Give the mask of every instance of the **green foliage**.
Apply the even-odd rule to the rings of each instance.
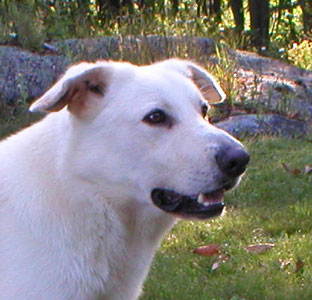
[[[25,1],[10,1],[7,5],[7,9],[1,10],[3,18],[6,22],[0,23],[0,27],[4,37],[5,38],[5,35],[17,36],[17,39],[21,46],[27,49],[34,50],[38,49],[42,44],[45,38],[44,28],[33,3]],[[9,32],[9,28],[14,31]],[[6,0],[1,2],[7,2]],[[10,38],[7,36],[6,39]]]
[[[288,56],[289,60],[299,67],[310,70],[312,71],[312,42],[308,40],[304,40],[300,43],[294,43],[291,49],[288,50]]]
[[[215,75],[224,90],[224,91],[227,96],[227,100],[229,104],[233,104],[237,101],[239,92],[236,72],[235,67],[236,62],[230,56],[228,47],[221,43],[216,47],[216,57],[218,61],[216,65],[211,68],[211,73]]]
[[[19,130],[20,129],[28,126],[42,117],[42,115],[38,114],[33,114],[29,113],[28,108],[29,105],[23,100],[21,99],[15,102],[17,103],[8,104],[3,101],[0,101],[0,139],[1,139]]]
[[[160,35],[208,36],[214,38],[218,41],[225,41],[227,45],[233,48],[253,49],[250,28],[250,18],[248,1],[244,0],[242,11],[244,13],[243,26],[238,28],[234,21],[233,12],[230,0],[221,1],[221,16],[211,7],[207,6],[207,1],[184,0],[176,1],[177,7],[166,1],[122,1],[121,7],[117,9],[100,4],[107,2],[98,0],[90,1],[28,0],[0,0],[0,43],[8,43],[14,41],[26,48],[33,50],[38,50],[42,44],[43,40],[110,35],[132,36],[153,34]],[[298,42],[306,37],[303,31],[303,15],[304,11],[297,1],[289,0],[270,0],[270,36],[271,44],[265,52],[271,55],[287,58],[288,45],[293,42]],[[281,49],[286,49],[286,51],[279,51]]]

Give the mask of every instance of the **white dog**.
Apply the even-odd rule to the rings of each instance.
[[[206,101],[215,102],[223,100],[225,95],[213,77],[194,63],[173,59],[151,65],[139,67],[128,63],[105,62],[81,63],[71,67],[58,82],[31,106],[30,110],[51,112],[43,120],[0,143],[0,300],[132,300],[137,298],[155,251],[165,232],[173,226],[177,217],[202,219],[218,215],[223,211],[223,192],[236,185],[248,162],[249,156],[240,143],[223,131],[209,124],[205,117],[209,107]]]

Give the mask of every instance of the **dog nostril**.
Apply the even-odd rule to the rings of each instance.
[[[220,149],[216,155],[216,161],[221,171],[223,172],[230,177],[236,177],[242,174],[245,170],[250,158],[249,154],[241,147],[224,147]]]

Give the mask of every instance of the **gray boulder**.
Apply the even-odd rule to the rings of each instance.
[[[236,100],[248,105],[252,106],[259,110],[263,109],[273,112],[294,117],[311,122],[312,120],[312,72],[308,71],[286,63],[280,60],[264,57],[257,54],[244,51],[236,51],[232,53],[232,57],[236,62],[236,74],[238,79],[239,99]]]
[[[237,137],[252,135],[266,134],[271,135],[281,135],[285,137],[296,137],[305,135],[309,131],[309,126],[304,122],[299,121],[287,118],[283,116],[274,114],[268,114],[260,115],[250,114],[248,115],[240,115],[229,117],[227,120],[219,122],[215,124],[217,127],[222,129]]]
[[[66,59],[64,56],[54,55],[49,55],[41,56],[37,54],[14,47],[0,47],[0,63],[1,67],[0,76],[0,101],[4,101],[7,103],[11,103],[18,99],[26,100],[35,98],[42,94],[45,89],[51,85],[64,70],[66,65]]]

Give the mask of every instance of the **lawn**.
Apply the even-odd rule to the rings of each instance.
[[[261,137],[244,141],[253,157],[240,187],[226,195],[227,213],[222,217],[204,222],[196,221],[181,221],[166,237],[157,253],[144,287],[141,300],[197,300],[228,299],[235,300],[312,299],[312,257],[311,253],[312,243],[312,176],[304,173],[305,166],[312,163],[312,141],[291,139]],[[201,245],[220,245],[220,254],[208,257],[194,254],[193,250]],[[258,254],[247,252],[245,247],[259,244],[275,244],[270,250]]]

